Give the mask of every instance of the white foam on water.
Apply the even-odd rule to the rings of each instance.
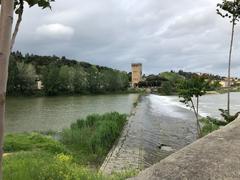
[[[180,107],[180,108],[189,110],[190,111],[194,111],[189,107],[188,107],[183,103],[180,102],[180,98],[176,96],[163,96],[155,95],[151,94],[153,95],[149,95],[149,97],[151,104],[151,108],[154,113],[156,113],[167,114],[168,116],[177,117],[184,117],[184,113],[181,113],[176,111],[176,107]],[[212,114],[202,111],[200,107],[199,114],[200,116],[205,117],[209,116]]]
[[[153,95],[149,95],[148,97],[150,101],[151,111],[154,113],[162,115],[166,115],[172,117],[178,118],[180,117],[184,117],[185,115],[184,113],[176,111],[176,107],[180,107],[182,108],[189,109],[183,105],[179,102],[172,100],[171,97],[163,96]]]

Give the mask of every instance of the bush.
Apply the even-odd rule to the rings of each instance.
[[[78,120],[77,122],[72,124],[70,129],[66,129],[62,132],[61,139],[62,143],[66,145],[71,151],[75,152],[74,154],[76,155],[79,162],[85,164],[91,163],[96,165],[97,164],[101,164],[109,151],[118,137],[119,137],[122,130],[127,120],[127,116],[115,112],[113,113],[107,113],[103,115],[93,115],[89,116],[85,119]]]
[[[212,132],[219,129],[221,124],[222,126],[224,122],[225,124],[225,122],[220,121],[214,118],[208,117],[207,117],[205,118],[200,119],[200,121],[202,124],[203,125],[201,129],[201,135],[202,137],[207,135]]]

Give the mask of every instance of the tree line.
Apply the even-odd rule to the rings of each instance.
[[[49,56],[44,56],[32,55],[28,54],[24,55],[20,52],[15,52],[10,55],[9,69],[9,73],[7,91],[7,95],[31,95],[38,94],[51,96],[55,95],[68,94],[86,94],[90,93],[95,94],[100,93],[115,92],[124,91],[128,88],[129,84],[129,78],[127,73],[109,68],[96,65],[92,65],[88,63],[84,62],[79,62],[74,60],[70,60],[65,57]],[[42,82],[42,89],[40,90],[37,89],[37,82]]]
[[[185,80],[190,80],[196,78],[194,77],[199,77],[203,78],[206,83],[206,90],[209,91],[217,90],[221,87],[220,83],[221,77],[216,75],[208,74],[204,74],[198,75],[197,73],[189,72],[185,72],[181,70],[177,71],[179,72],[172,71],[159,73],[158,75],[153,75],[143,76],[142,81],[139,82],[138,87],[143,88],[148,88],[152,87],[157,88],[158,93],[162,95],[172,95],[177,94],[177,88],[180,83]]]

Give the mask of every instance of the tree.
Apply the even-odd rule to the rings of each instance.
[[[74,81],[73,82],[74,88],[74,92],[77,93],[85,93],[87,90],[88,83],[87,78],[87,74],[81,66],[77,66],[75,69]]]
[[[222,0],[224,1],[220,4],[217,4],[217,14],[224,18],[226,17],[230,19],[230,22],[232,26],[231,35],[230,47],[228,65],[228,90],[227,109],[229,116],[230,114],[230,96],[231,84],[230,86],[231,80],[230,81],[231,75],[231,71],[232,53],[233,45],[235,29],[235,26],[239,20],[240,16],[240,0]]]
[[[180,102],[184,103],[189,107],[193,109],[197,122],[197,127],[198,135],[201,136],[201,129],[199,119],[199,98],[205,94],[206,94],[206,90],[208,85],[204,78],[199,76],[194,76],[190,79],[186,79],[181,81],[178,85],[178,89],[177,89],[179,97],[184,99],[179,100],[181,101]],[[196,99],[196,105],[195,105],[193,100],[194,96]]]
[[[7,94],[9,94],[14,95],[16,92],[16,85],[17,83],[15,82],[18,82],[18,73],[19,75],[16,59],[12,56],[10,56],[9,65],[8,79],[7,88]]]
[[[53,64],[52,64],[45,68],[43,75],[43,78],[42,78],[44,90],[46,95],[53,96],[58,94],[59,92],[60,83],[59,76],[59,68]]]
[[[75,72],[74,68],[70,67],[65,65],[65,66],[60,67],[59,74],[59,80],[60,84],[59,89],[60,92],[64,92],[65,94],[70,93],[72,93],[74,89],[73,84],[75,73]]]
[[[0,179],[2,179],[2,156],[3,152],[2,148],[3,144],[4,126],[5,114],[5,100],[7,85],[8,74],[8,70],[9,58],[10,52],[14,44],[15,39],[17,35],[18,31],[22,18],[23,10],[25,1],[30,7],[37,5],[40,7],[45,8],[50,7],[50,2],[54,0],[1,0],[0,2],[1,6],[0,23]],[[14,29],[14,32],[12,36],[11,32],[12,32],[13,17],[14,9],[18,17],[17,23]]]
[[[17,74],[15,88],[20,94],[27,95],[33,94],[33,92],[36,88],[36,80],[37,76],[35,68],[32,64],[26,64],[23,62],[19,63],[17,63]]]
[[[164,94],[165,95],[170,95],[174,92],[174,88],[171,82],[169,81],[164,81],[162,84],[161,89],[160,87],[159,92]]]

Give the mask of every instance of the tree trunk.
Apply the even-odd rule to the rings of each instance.
[[[197,111],[194,104],[192,100],[189,102],[191,102],[193,110],[194,110],[195,118],[196,116],[197,128],[197,132],[199,137],[201,137],[201,128],[199,123],[198,110],[198,103],[197,104]],[[198,99],[197,101],[198,102]]]
[[[231,83],[231,79],[230,81],[231,75],[231,68],[232,54],[233,42],[234,38],[235,22],[234,18],[235,18],[233,15],[232,26],[231,40],[230,45],[229,57],[228,68],[228,92],[227,105],[228,115],[230,115],[230,99]]]
[[[3,146],[4,127],[5,113],[5,100],[7,83],[8,73],[8,64],[10,52],[11,38],[12,29],[13,17],[14,0],[1,0],[1,5],[0,30],[0,179],[2,179],[2,166]]]
[[[199,120],[199,97],[197,97],[197,121],[198,133],[201,138],[201,128]]]

